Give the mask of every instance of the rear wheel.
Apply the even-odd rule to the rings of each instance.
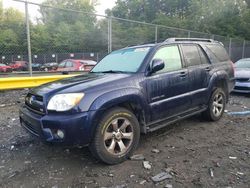
[[[210,99],[207,110],[203,113],[204,118],[211,121],[218,121],[222,116],[224,112],[226,104],[226,97],[225,93],[222,89],[218,88],[219,89],[215,89]]]
[[[90,145],[90,149],[93,155],[98,159],[108,164],[115,164],[120,163],[127,159],[133,152],[136,148],[138,144],[140,136],[140,131],[139,124],[136,117],[131,112],[126,109],[122,108],[115,108],[105,113],[103,117],[100,121],[96,131],[95,137]]]

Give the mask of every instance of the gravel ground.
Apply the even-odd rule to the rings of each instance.
[[[18,108],[23,101],[27,90],[18,90],[14,91],[0,92],[0,183],[0,187],[21,187],[25,188],[34,187],[51,187],[55,188],[64,187],[164,187],[233,187],[250,187],[250,116],[230,116],[226,114],[219,122],[207,122],[203,121],[197,116],[180,122],[150,134],[141,136],[140,146],[135,153],[145,156],[144,160],[149,162],[145,169],[142,160],[135,161],[129,160],[121,164],[113,166],[104,165],[93,158],[87,148],[68,148],[60,146],[56,146],[46,145],[33,138],[20,127],[18,116]],[[226,110],[229,112],[250,110],[250,96],[238,95],[232,95]],[[163,171],[168,178],[159,182],[153,182],[151,178]]]

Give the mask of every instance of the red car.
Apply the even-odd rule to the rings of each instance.
[[[97,62],[90,60],[78,60],[72,59],[68,59],[63,61],[58,65],[57,71],[63,72],[66,71],[64,72],[73,71],[84,71],[89,72],[97,63]]]
[[[18,71],[27,71],[28,69],[28,62],[24,61],[15,61],[13,62],[9,65],[13,70]]]
[[[11,67],[4,64],[0,64],[0,72],[4,72],[4,73],[8,72],[12,72],[12,68]]]

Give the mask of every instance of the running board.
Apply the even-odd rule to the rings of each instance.
[[[207,106],[203,106],[202,108],[195,109],[178,115],[170,117],[166,119],[158,121],[154,123],[149,123],[151,124],[147,125],[147,132],[152,132],[156,130],[160,129],[167,126],[168,125],[172,124],[178,121],[192,116],[202,112],[206,110],[207,108]]]

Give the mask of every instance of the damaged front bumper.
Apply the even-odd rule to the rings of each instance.
[[[87,145],[90,141],[90,136],[89,129],[90,125],[89,118],[90,113],[86,112],[74,114],[59,114],[47,115],[49,114],[43,115],[37,114],[31,111],[24,105],[20,108],[19,112],[20,120],[21,125],[29,132],[33,135],[40,138],[43,141],[48,142],[59,143],[63,143],[67,145]]]

